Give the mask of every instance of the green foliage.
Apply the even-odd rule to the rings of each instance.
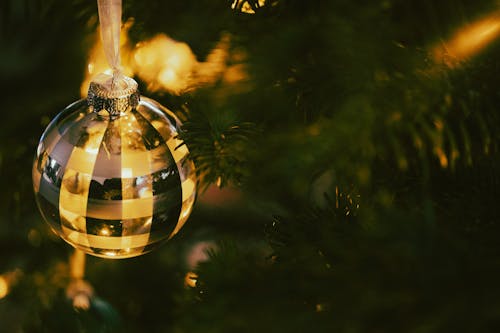
[[[262,6],[259,1],[218,1],[124,1],[124,19],[135,18],[130,34],[133,43],[164,33],[189,45],[200,62],[204,60],[224,34],[231,37],[229,52],[245,55],[239,60],[247,75],[244,88],[223,80],[179,96],[160,94],[152,96],[177,113],[184,123],[180,138],[184,140],[196,164],[201,190],[193,216],[179,234],[160,250],[143,257],[120,262],[89,259],[86,276],[105,305],[104,312],[75,313],[64,294],[68,279],[67,255],[70,249],[46,228],[35,208],[30,175],[32,159],[39,137],[50,118],[78,97],[89,46],[87,38],[97,25],[96,4],[91,1],[5,1],[0,4],[0,76],[3,106],[0,147],[0,174],[3,188],[0,194],[0,276],[17,273],[8,295],[0,301],[0,330],[36,332],[98,331],[103,328],[123,332],[409,332],[492,332],[500,330],[499,245],[500,219],[497,202],[500,197],[499,39],[495,39],[482,52],[451,67],[435,58],[432,49],[448,40],[457,29],[497,10],[497,1],[449,0],[329,1],[269,0]],[[191,248],[201,241],[215,241],[218,245],[196,269],[185,263]],[[183,287],[184,274],[193,269],[198,275],[196,288]],[[211,192],[212,184],[227,187],[228,192]],[[242,12],[244,2],[250,5],[256,14]],[[139,82],[143,93],[150,96],[146,82]]]
[[[487,332],[498,328],[498,288],[490,288],[498,277],[498,246],[492,242],[482,243],[467,233],[460,233],[452,221],[445,219],[436,224],[429,224],[424,212],[417,209],[407,210],[361,205],[358,215],[345,213],[346,209],[332,201],[325,209],[315,209],[301,216],[273,222],[268,231],[270,243],[273,247],[272,255],[267,257],[234,245],[220,247],[207,263],[200,265],[198,285],[193,291],[193,300],[181,321],[179,332],[199,332],[209,327],[218,332],[244,331],[289,332],[304,332],[313,326],[317,331],[370,332],[402,331],[407,332],[439,332],[470,331]],[[490,224],[489,232],[498,232],[498,224]],[[489,185],[481,185],[478,190],[492,190]],[[471,214],[479,213],[478,208],[470,207]]]
[[[189,148],[193,160],[196,166],[196,171],[203,189],[207,188],[209,184],[215,183],[220,187],[230,184],[240,185],[247,172],[246,163],[247,155],[250,149],[256,149],[251,143],[257,132],[257,128],[255,124],[248,122],[243,122],[236,119],[233,110],[224,111],[220,110],[209,116],[197,102],[195,106],[191,105],[189,110],[185,109],[187,115],[182,127],[182,131],[179,136]]]

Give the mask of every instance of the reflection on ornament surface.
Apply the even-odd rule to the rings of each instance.
[[[90,307],[92,298],[94,297],[94,290],[92,286],[86,281],[82,279],[77,279],[70,282],[66,289],[66,296],[72,303],[73,307],[77,310],[82,310],[87,311]]]
[[[56,233],[73,246],[89,254],[110,258],[123,258],[132,257],[148,252],[177,233],[186,221],[191,211],[196,192],[196,178],[193,163],[188,159],[189,150],[176,138],[179,124],[174,115],[153,100],[142,98],[137,107],[122,115],[115,117],[103,115],[99,112],[92,112],[85,100],[75,102],[60,113],[51,123],[43,134],[38,147],[33,168],[33,181],[38,205],[45,219]]]

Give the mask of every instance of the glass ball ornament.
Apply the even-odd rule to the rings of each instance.
[[[172,112],[153,100],[139,96],[136,82],[130,78],[122,77],[118,80],[109,76],[102,76],[90,84],[87,100],[80,100],[68,106],[53,119],[44,132],[39,143],[33,165],[33,185],[37,203],[43,217],[55,233],[74,247],[94,256],[109,258],[125,258],[137,256],[150,251],[177,233],[190,215],[196,196],[196,176],[193,162],[189,158],[188,148],[176,137],[181,124]]]

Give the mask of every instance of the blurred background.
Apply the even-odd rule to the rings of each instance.
[[[91,77],[108,69],[99,39],[96,1],[79,0],[1,0],[0,5],[0,92],[1,96],[0,151],[0,332],[11,332],[375,332],[497,332],[500,328],[500,209],[499,107],[500,97],[500,2],[496,0],[372,0],[368,1],[264,0],[123,1],[121,53],[124,72],[138,80],[141,93],[162,103],[184,122],[182,137],[189,148],[198,171],[199,191],[193,214],[180,233],[156,251],[137,258],[122,260],[86,258],[85,272],[81,270],[84,259],[49,230],[38,211],[32,190],[31,169],[39,138],[51,119],[69,104],[85,96]]]

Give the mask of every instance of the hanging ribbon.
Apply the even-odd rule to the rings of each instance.
[[[121,75],[120,64],[120,34],[121,26],[122,4],[122,0],[97,0],[101,32],[101,37],[103,46],[107,60],[113,71],[113,82]]]
[[[137,83],[131,78],[126,76],[121,72],[120,57],[120,38],[122,7],[122,0],[97,0],[100,24],[101,36],[103,47],[108,63],[112,69],[112,75],[101,73],[92,79],[89,88],[87,96],[88,105],[92,107],[95,113],[105,109],[111,116],[115,117],[120,115],[137,106],[140,98],[137,88]]]

